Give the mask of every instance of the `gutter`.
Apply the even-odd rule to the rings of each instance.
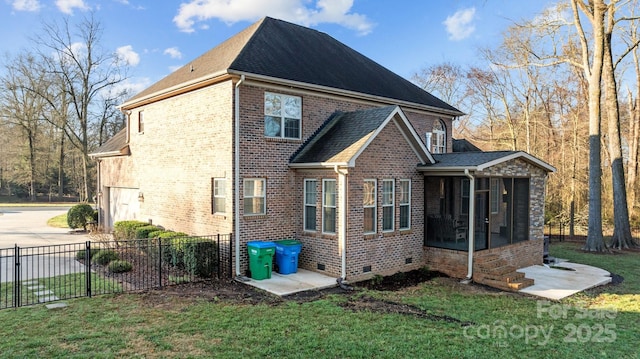
[[[241,276],[240,269],[240,209],[240,195],[239,191],[240,185],[240,147],[239,143],[240,139],[240,106],[239,102],[240,100],[239,87],[245,80],[245,75],[243,74],[235,86],[234,130],[234,168],[234,207],[235,257],[236,255],[235,268],[237,277]]]
[[[473,271],[473,255],[475,238],[474,234],[475,216],[475,179],[473,175],[471,175],[468,169],[465,169],[464,173],[466,177],[468,177],[470,181],[469,192],[469,206],[468,233],[469,237],[468,256],[468,269],[467,276],[462,282],[466,284],[470,283],[472,281]]]
[[[334,170],[338,175],[339,197],[339,212],[338,225],[339,229],[338,234],[338,249],[341,256],[341,277],[337,280],[340,285],[346,278],[346,237],[347,229],[346,231],[347,215],[347,179],[348,171],[345,170],[341,171],[336,164]]]

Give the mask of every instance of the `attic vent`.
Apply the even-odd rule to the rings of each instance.
[[[194,69],[193,65],[190,65],[190,72],[193,72],[194,70]]]

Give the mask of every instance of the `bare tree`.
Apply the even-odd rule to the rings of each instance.
[[[632,51],[637,46],[637,42],[626,50],[616,62],[613,61],[612,36],[616,23],[621,20],[615,17],[618,0],[612,0],[608,7],[606,22],[604,41],[603,75],[605,94],[605,105],[607,113],[609,154],[611,162],[614,218],[614,231],[610,243],[611,247],[624,248],[634,247],[637,245],[631,235],[630,228],[626,186],[625,180],[620,129],[620,117],[617,82],[615,76],[615,69],[625,55]]]
[[[45,23],[43,34],[35,40],[41,46],[40,53],[47,62],[47,66],[55,82],[53,86],[60,86],[61,92],[52,97],[50,93],[43,94],[63,122],[51,121],[61,128],[69,141],[81,152],[82,187],[80,191],[81,200],[87,200],[90,196],[89,151],[97,144],[92,141],[91,129],[100,125],[106,111],[95,108],[101,100],[112,105],[112,100],[107,99],[110,95],[119,96],[112,91],[116,85],[125,80],[125,65],[115,53],[106,51],[100,45],[102,30],[99,22],[92,15],[74,26],[66,19],[61,23]],[[64,97],[63,101],[59,96]]]
[[[6,74],[0,80],[0,101],[3,105],[0,119],[19,128],[26,141],[28,150],[28,178],[29,198],[32,202],[36,200],[37,164],[37,143],[41,133],[40,127],[45,114],[46,101],[35,92],[27,89],[36,89],[43,91],[47,84],[43,81],[44,75],[33,56],[26,54],[21,54],[8,61]]]

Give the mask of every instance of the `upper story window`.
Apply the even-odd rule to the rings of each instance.
[[[301,139],[301,120],[302,104],[301,97],[265,92],[264,113],[265,113],[264,130],[265,137],[270,137],[292,139]]]
[[[434,122],[431,139],[432,144],[430,150],[434,153],[446,153],[446,128],[442,120],[439,119]]]
[[[143,111],[139,111],[141,112],[138,112],[138,133],[143,133],[144,131],[144,115],[143,117],[144,112]]]

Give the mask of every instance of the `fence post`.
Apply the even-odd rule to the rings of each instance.
[[[21,274],[20,265],[20,249],[17,244],[15,244],[14,251],[14,307],[19,307],[21,304],[20,281]]]
[[[161,237],[158,237],[158,273],[159,287],[162,288],[162,256],[163,256],[162,252],[162,248]]]
[[[233,245],[233,241],[236,240],[233,233],[229,233],[229,242],[228,255],[229,261],[228,259],[229,270],[228,274],[229,278],[233,278],[234,274],[233,273]],[[240,260],[237,257],[236,260]]]
[[[222,274],[222,264],[221,259],[222,257],[220,251],[220,235],[218,232],[217,237],[216,250],[216,254],[217,258],[215,263],[217,263],[217,278],[220,279]]]
[[[90,241],[86,241],[85,246],[85,280],[86,292],[86,296],[90,298],[92,297],[91,278],[91,272],[90,268],[91,264],[91,243]]]

